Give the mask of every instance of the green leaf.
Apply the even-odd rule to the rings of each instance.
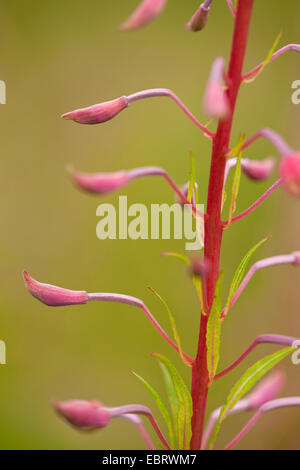
[[[162,368],[166,382],[168,394],[170,399],[170,404],[172,408],[175,428],[177,430],[179,449],[188,449],[191,433],[192,401],[190,392],[180,374],[171,362],[163,355],[155,353],[153,355],[159,362]]]
[[[226,155],[227,158],[232,158],[236,156],[240,153],[245,140],[245,135],[243,134],[241,134],[238,139],[237,143],[232,148]]]
[[[224,317],[227,315],[230,305],[232,299],[235,293],[238,288],[241,281],[244,275],[247,266],[250,259],[255,252],[263,243],[269,239],[269,237],[266,237],[249,250],[242,260],[237,269],[234,275],[230,288],[228,297],[224,311],[223,316]]]
[[[202,283],[201,279],[197,276],[193,275],[193,283],[197,293],[197,295],[199,299],[201,307],[201,310],[204,314],[204,305],[202,287]],[[179,253],[173,252],[165,252],[161,253],[161,256],[170,257],[174,257],[185,263],[188,267],[191,264],[190,259],[184,255]]]
[[[254,76],[248,79],[245,79],[244,82],[246,83],[250,83],[254,81],[258,78],[265,68],[270,62],[273,55],[278,44],[280,40],[282,35],[282,31],[280,31],[275,40],[270,50],[267,55],[266,59],[264,61],[262,66]]]
[[[150,384],[142,377],[136,373],[132,371],[135,376],[143,383],[150,393],[155,401],[159,409],[161,414],[165,421],[167,425],[170,439],[171,448],[174,449],[175,447],[175,438],[172,419],[170,414],[168,410],[161,397],[160,396]]]
[[[194,193],[195,195],[195,201],[197,205],[198,199],[198,194],[196,186],[196,179],[195,160],[194,155],[191,151],[190,154],[190,167],[189,184],[188,189],[187,198],[189,202],[192,202],[193,196]]]
[[[180,412],[180,402],[171,376],[168,370],[164,364],[160,361],[160,366],[163,373],[167,394],[172,413],[173,421],[174,437],[175,435],[174,442],[174,449],[180,449],[180,442],[181,438],[180,431],[181,433],[180,421],[181,417]]]
[[[207,349],[207,365],[209,376],[209,380],[210,384],[212,383],[216,372],[219,360],[220,341],[221,333],[221,297],[222,291],[223,273],[221,272],[218,279],[216,286],[214,298],[211,310],[209,315],[207,327],[206,341]]]
[[[237,162],[235,167],[233,180],[231,192],[231,197],[229,210],[229,214],[227,226],[228,227],[230,226],[232,219],[236,209],[236,203],[239,191],[241,175],[241,163],[242,153],[240,149],[237,159]]]
[[[210,440],[209,448],[212,449],[215,441],[220,429],[221,425],[226,418],[229,412],[244,395],[270,370],[282,360],[294,351],[294,347],[289,347],[279,351],[260,360],[247,370],[245,374],[238,380],[231,390],[225,403],[222,408],[215,428]]]
[[[164,299],[150,286],[148,286],[149,290],[155,294],[162,303],[167,311],[172,330],[175,341],[178,347],[180,356],[184,364],[191,367],[191,363],[186,360],[184,356],[181,344],[181,342],[174,317],[168,305]]]
[[[227,193],[225,188],[225,184],[223,187],[222,196],[222,203],[221,210],[222,212],[227,199]]]
[[[203,294],[202,279],[199,277],[195,275],[193,275],[193,283],[197,293],[198,298],[200,303],[201,309],[202,314],[205,315],[205,308]]]
[[[166,257],[173,257],[178,259],[185,263],[186,265],[190,265],[190,261],[189,258],[184,255],[180,253],[172,252],[165,252],[161,253],[161,256]]]

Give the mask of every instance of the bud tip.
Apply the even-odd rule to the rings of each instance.
[[[35,298],[39,300],[43,303],[49,306],[59,306],[70,305],[85,304],[88,300],[86,291],[80,291],[70,290],[59,287],[52,285],[39,282],[30,276],[26,270],[23,270],[23,276],[26,286],[28,290]]]
[[[281,176],[283,186],[287,191],[295,196],[300,197],[300,153],[298,152],[287,156],[282,158],[280,164],[280,178]]]
[[[74,426],[80,429],[85,430],[99,429],[100,428],[106,427],[110,420],[110,413],[100,402],[96,401],[73,400],[62,402],[55,400],[52,400],[52,405],[55,411],[67,421]]]

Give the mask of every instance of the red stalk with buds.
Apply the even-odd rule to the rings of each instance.
[[[158,354],[154,355],[162,367],[169,391],[175,394],[176,409],[172,416],[154,390],[144,379],[140,378],[153,395],[168,426],[169,439],[165,438],[151,411],[141,405],[127,405],[115,408],[107,408],[97,402],[86,402],[79,400],[54,404],[56,411],[78,429],[98,429],[107,425],[112,417],[122,417],[136,425],[148,448],[154,448],[140,418],[141,414],[149,419],[157,436],[165,448],[198,450],[213,447],[223,422],[229,415],[246,411],[256,411],[254,416],[240,433],[225,448],[232,449],[265,412],[288,406],[300,406],[300,397],[275,399],[280,390],[284,375],[276,369],[265,379],[255,387],[256,383],[284,358],[293,352],[297,338],[279,335],[260,335],[232,364],[222,371],[217,372],[219,353],[221,324],[257,270],[281,264],[300,265],[300,252],[267,258],[253,264],[249,271],[245,274],[249,259],[262,242],[258,243],[243,259],[233,279],[225,307],[221,304],[222,282],[222,273],[219,266],[223,231],[253,211],[281,186],[293,195],[300,196],[300,153],[295,152],[274,130],[263,128],[246,141],[243,135],[237,145],[231,148],[231,132],[239,89],[243,82],[257,76],[266,66],[283,53],[292,50],[300,52],[300,45],[292,44],[280,49],[248,73],[243,74],[243,65],[246,52],[254,0],[226,0],[234,21],[234,30],[228,69],[223,58],[217,58],[213,63],[203,100],[204,110],[210,117],[218,120],[215,133],[206,128],[171,90],[159,88],[139,92],[67,113],[62,116],[82,124],[96,124],[108,121],[139,100],[157,97],[170,97],[212,143],[211,163],[205,215],[200,213],[195,204],[197,189],[196,182],[190,182],[191,187],[180,189],[165,170],[159,167],[145,167],[113,173],[101,173],[93,174],[70,171],[75,184],[84,190],[98,194],[114,191],[129,184],[138,177],[162,176],[184,204],[188,205],[195,217],[203,217],[205,226],[204,256],[190,260],[184,255],[165,253],[180,258],[189,268],[200,302],[200,324],[198,345],[195,358],[191,357],[183,351],[173,316],[167,307],[172,326],[174,341],[163,329],[142,300],[127,295],[112,293],[87,293],[83,291],[72,291],[36,281],[25,271],[24,276],[27,287],[32,295],[47,305],[56,306],[83,304],[93,301],[107,301],[125,303],[139,308],[169,345],[177,351],[185,365],[191,367],[191,393],[187,388],[177,371],[168,359]],[[269,157],[262,161],[250,160],[241,157],[242,152],[261,137],[268,139],[280,154],[279,179],[256,201],[240,214],[234,215],[241,172],[253,181],[261,181],[270,177],[275,165],[274,159]],[[246,371],[228,394],[223,406],[212,412],[204,432],[208,391],[212,383],[236,367],[261,343],[281,345],[285,348],[260,360]],[[128,20],[122,26],[122,30],[132,30],[145,26],[160,14],[166,6],[166,0],[144,0]],[[213,1],[205,0],[185,27],[192,31],[200,31],[206,26]],[[222,218],[225,187],[229,171],[234,171],[228,220]],[[179,424],[174,421],[181,415]]]

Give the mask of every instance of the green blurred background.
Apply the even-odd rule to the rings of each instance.
[[[137,1],[70,0],[45,2],[34,0],[2,0],[0,6],[0,78],[7,84],[7,104],[0,107],[1,151],[0,314],[0,338],[7,343],[7,365],[0,366],[0,448],[5,449],[109,449],[144,448],[135,429],[128,423],[116,421],[100,432],[85,435],[77,432],[56,417],[50,406],[50,397],[96,399],[113,406],[130,403],[143,403],[157,410],[147,392],[130,371],[135,369],[164,394],[161,372],[149,353],[156,350],[169,356],[178,366],[189,384],[190,374],[137,309],[118,304],[91,303],[87,306],[51,309],[34,300],[24,288],[21,272],[24,267],[39,280],[75,289],[127,293],[143,299],[165,328],[169,328],[166,311],[146,288],[149,283],[167,300],[175,315],[185,349],[191,354],[195,352],[200,310],[189,277],[176,260],[160,258],[159,253],[166,250],[184,251],[184,243],[179,241],[99,241],[95,235],[97,205],[102,201],[117,203],[119,193],[101,199],[81,193],[72,186],[66,171],[68,162],[83,171],[108,171],[145,165],[160,165],[167,169],[178,183],[184,183],[188,177],[190,148],[195,153],[201,198],[205,199],[209,166],[210,144],[174,104],[166,99],[149,100],[135,104],[114,120],[102,126],[81,126],[58,118],[63,112],[151,87],[167,87],[175,91],[199,118],[205,122],[201,104],[203,91],[213,59],[219,55],[228,58],[233,23],[224,0],[214,2],[208,27],[200,34],[186,32],[184,25],[198,6],[199,0],[170,1],[164,14],[149,27],[136,33],[120,33],[118,26],[136,6]],[[259,333],[278,333],[300,336],[299,293],[300,272],[288,265],[258,273],[231,313],[223,328],[221,369],[238,356]],[[300,56],[292,52],[272,64],[256,82],[242,87],[234,126],[233,143],[243,130],[249,135],[266,125],[278,130],[295,147],[299,146],[299,108],[291,103],[291,82],[300,78]],[[299,249],[299,202],[279,190],[264,206],[225,233],[221,262],[227,288],[235,268],[247,250],[267,234],[273,237],[257,254],[257,258]],[[285,2],[256,1],[246,62],[246,70],[264,59],[279,30],[283,27],[281,45],[300,41],[300,10],[298,0]],[[242,442],[239,448],[262,449],[300,449],[300,411],[291,408],[264,417]],[[119,194],[128,194],[129,203],[173,202],[173,194],[163,181],[150,179],[136,182]],[[222,404],[230,387],[247,366],[276,349],[261,345],[238,369],[222,379],[212,387],[208,405],[210,410]],[[282,395],[300,395],[300,370],[287,359],[283,365],[287,378]],[[243,178],[237,210],[245,209],[269,184],[251,184]],[[249,417],[241,414],[225,424],[218,443],[219,448],[229,441]],[[275,152],[269,144],[261,141],[246,152],[249,157],[262,158]]]

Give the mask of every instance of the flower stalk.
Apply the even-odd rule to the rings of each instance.
[[[226,92],[230,108],[229,118],[220,122],[213,143],[207,202],[207,216],[205,222],[205,238],[204,255],[210,264],[210,271],[205,280],[207,297],[207,311],[210,311],[212,304],[219,271],[219,265],[223,227],[221,217],[223,186],[226,163],[225,152],[229,146],[230,136],[236,101],[241,82],[242,70],[246,50],[249,27],[253,5],[253,0],[240,0],[238,4],[229,69],[227,74],[229,86]],[[206,339],[208,316],[201,314],[200,329],[197,353],[192,372],[192,396],[193,402],[192,437],[190,446],[192,450],[200,449],[204,424],[209,380],[206,359],[207,354]]]
[[[281,186],[295,197],[300,197],[300,152],[295,151],[277,132],[268,128],[261,129],[246,141],[242,133],[237,145],[231,148],[231,132],[240,85],[262,72],[267,64],[289,50],[300,52],[300,45],[290,44],[274,53],[280,36],[276,40],[266,60],[243,76],[243,67],[254,0],[226,0],[234,20],[234,29],[229,66],[222,57],[217,57],[213,62],[203,99],[204,112],[214,120],[218,120],[215,133],[207,129],[171,90],[164,88],[152,88],[66,113],[61,117],[83,124],[101,124],[113,119],[134,102],[150,98],[169,97],[212,143],[209,180],[205,214],[200,213],[198,203],[199,197],[194,158],[191,151],[191,165],[189,181],[182,188],[178,187],[165,169],[157,166],[150,166],[105,173],[84,173],[71,169],[71,177],[78,187],[91,193],[103,195],[123,188],[136,179],[159,176],[165,180],[175,193],[180,204],[192,211],[197,222],[198,216],[204,220],[205,234],[200,235],[204,243],[204,253],[190,258],[179,253],[165,252],[163,256],[172,256],[181,260],[186,266],[195,288],[200,305],[200,321],[196,357],[191,357],[182,350],[175,319],[165,300],[151,288],[166,308],[172,328],[174,340],[167,334],[142,300],[132,296],[116,293],[90,293],[80,290],[71,290],[37,281],[24,271],[24,278],[27,289],[36,299],[49,306],[84,305],[91,301],[106,302],[116,302],[136,307],[142,312],[162,337],[179,355],[185,365],[191,367],[192,375],[191,392],[169,359],[158,353],[152,354],[161,366],[168,392],[169,409],[164,403],[161,397],[144,378],[136,374],[152,395],[166,423],[169,432],[170,444],[165,438],[150,409],[137,404],[115,407],[105,407],[100,402],[79,400],[53,403],[57,413],[72,425],[81,430],[101,429],[107,426],[112,418],[123,418],[136,426],[148,449],[155,449],[140,417],[146,416],[164,448],[198,450],[213,447],[221,425],[228,415],[249,411],[256,411],[254,415],[242,430],[225,448],[230,450],[239,442],[265,412],[284,407],[300,405],[300,397],[276,399],[283,382],[283,374],[277,370],[261,381],[262,377],[284,358],[293,353],[300,340],[290,336],[271,334],[259,335],[236,360],[219,373],[221,326],[229,311],[234,305],[257,271],[269,267],[286,264],[300,267],[300,252],[265,258],[255,262],[246,273],[248,261],[265,239],[248,251],[236,270],[225,306],[222,311],[222,289],[223,271],[219,269],[223,232],[233,224],[249,215]],[[261,138],[267,139],[279,153],[279,178],[247,209],[234,216],[242,172],[251,181],[264,181],[271,176],[275,165],[275,159],[253,160],[242,157],[242,152]],[[208,390],[213,383],[237,367],[260,344],[289,346],[258,361],[246,371],[230,391],[225,403],[210,414],[206,428],[204,428]],[[168,0],[142,0],[128,20],[120,28],[129,31],[145,26],[161,14]],[[207,23],[212,0],[205,0],[194,14],[186,27],[195,32],[203,29]],[[222,211],[226,198],[225,186],[230,172],[234,167],[234,173],[230,203],[229,220],[222,220]]]

